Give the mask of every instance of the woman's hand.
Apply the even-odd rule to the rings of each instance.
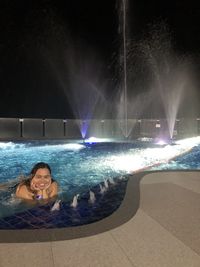
[[[49,188],[51,184],[51,180],[47,181],[38,181],[34,179],[32,179],[31,182],[31,189],[35,191],[36,191],[36,198],[41,199],[47,199],[49,198],[49,194],[48,189]]]
[[[33,179],[32,178],[31,185],[31,189],[35,191],[38,191],[42,190],[42,191],[46,190],[50,187],[51,183],[51,180],[43,182],[44,181],[37,181],[37,182]]]

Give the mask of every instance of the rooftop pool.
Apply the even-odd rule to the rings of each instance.
[[[108,216],[118,209],[123,200],[126,190],[127,182],[131,174],[131,179],[134,179],[134,173],[139,171],[160,170],[196,170],[200,169],[200,136],[176,141],[170,144],[158,142],[156,143],[151,140],[145,138],[131,142],[98,142],[98,140],[85,140],[85,142],[49,141],[0,142],[0,229],[29,229],[52,228],[58,228],[88,224],[102,219]],[[57,198],[47,203],[40,201],[33,203],[21,200],[15,197],[15,192],[16,186],[21,180],[27,178],[31,169],[35,163],[43,161],[49,164],[52,170],[52,175],[59,185],[59,192]]]

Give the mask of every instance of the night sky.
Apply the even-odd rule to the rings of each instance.
[[[120,33],[120,26],[119,11],[120,1],[108,0],[95,1],[89,0],[61,0],[57,1],[51,0],[0,0],[0,25],[1,29],[0,48],[0,88],[1,92],[0,103],[0,117],[33,118],[71,118],[112,117],[117,111],[117,104],[119,100],[122,72],[122,55],[122,32]],[[175,57],[187,59],[188,64],[192,66],[192,90],[187,87],[180,109],[180,116],[200,116],[200,110],[198,106],[200,95],[199,89],[200,59],[200,38],[199,29],[200,5],[195,4],[196,1],[158,1],[130,0],[127,12],[127,54],[128,84],[132,99],[140,99],[136,107],[144,103],[146,98],[141,102],[141,94],[149,96],[153,81],[151,67],[147,67],[147,54],[156,53],[156,57],[165,50],[168,38]],[[142,112],[133,111],[132,116],[159,116],[163,112],[162,108],[154,111],[150,110],[155,106],[154,98],[158,99],[156,95],[151,94],[152,103],[148,103],[146,110]],[[151,47],[151,41],[156,39],[155,44],[144,56],[138,56],[141,52],[141,47]],[[170,59],[169,67],[173,60],[173,71],[177,61]],[[159,60],[159,69],[163,63]]]

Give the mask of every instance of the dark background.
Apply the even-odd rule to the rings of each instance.
[[[86,96],[91,100],[87,103],[93,103],[92,110],[96,100],[87,90],[89,84],[96,91],[96,95],[103,95],[103,99],[108,105],[114,103],[114,98],[118,93],[119,70],[118,69],[121,38],[119,32],[119,2],[113,0],[101,1],[84,0],[62,0],[58,1],[48,0],[37,0],[33,1],[27,0],[0,0],[0,25],[1,29],[0,48],[0,117],[64,118],[87,116],[87,111],[80,113],[78,109],[74,110],[74,105],[82,106]],[[199,27],[200,7],[193,1],[147,1],[141,0],[133,1],[129,0],[128,15],[128,37],[136,43],[146,38],[154,25],[164,24],[168,29],[174,50],[179,56],[188,55],[192,60],[194,65],[196,93],[195,100],[198,105],[200,93],[198,88],[199,64],[199,55],[200,40]],[[113,116],[113,110],[105,108],[104,116]],[[190,109],[193,102],[192,98],[186,104],[185,109]],[[132,93],[138,95],[141,89],[136,87]],[[200,111],[197,107],[193,115],[198,116]],[[146,116],[151,114],[146,110]],[[79,87],[78,91],[73,88]],[[79,73],[78,78],[75,74]],[[160,115],[159,111],[156,115]]]

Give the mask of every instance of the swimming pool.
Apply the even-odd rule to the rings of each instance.
[[[139,141],[121,143],[117,142],[84,142],[69,143],[65,141],[38,141],[16,142],[0,142],[0,180],[1,184],[6,183],[10,187],[3,187],[0,191],[0,229],[16,229],[55,228],[80,225],[94,222],[100,220],[114,212],[120,205],[124,197],[129,174],[140,170],[199,169],[200,145],[199,137],[182,140],[170,145],[164,144],[160,145],[148,140],[137,140]],[[58,181],[60,190],[58,197],[59,202],[57,210],[54,201],[47,204],[40,202],[33,205],[15,198],[14,194],[15,186],[19,181],[20,177],[28,175],[33,165],[40,161],[46,162],[51,166],[54,179]],[[80,196],[76,199],[77,194]]]

